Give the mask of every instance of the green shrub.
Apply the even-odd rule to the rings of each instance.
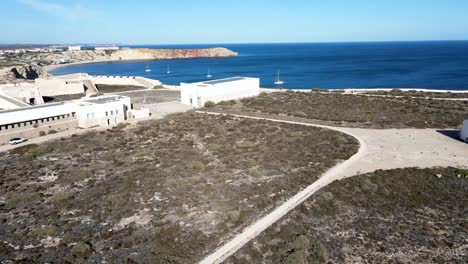
[[[48,131],[49,136],[51,134],[55,134],[58,132],[56,130],[52,129]]]
[[[178,186],[179,185],[179,181],[173,178],[169,178],[164,181],[163,186],[166,188],[174,188]]]
[[[250,171],[250,175],[257,178],[262,177],[264,174],[260,171],[256,169],[254,169]]]
[[[296,111],[291,114],[294,116],[304,118],[308,117],[308,116],[305,112],[301,111]]]
[[[91,172],[87,170],[79,169],[71,169],[63,175],[60,179],[62,182],[67,183],[73,183],[85,180],[91,176]]]
[[[223,149],[223,145],[214,143],[211,143],[207,145],[207,149],[210,151],[221,151],[219,150]]]
[[[91,248],[88,244],[80,242],[72,246],[71,252],[75,255],[82,257],[84,257],[88,256],[91,252],[92,249]]]
[[[28,144],[30,145],[25,145],[14,149],[10,151],[10,153],[15,154],[23,155],[28,154],[33,155],[31,156],[37,157],[45,154],[53,150],[52,149],[50,146],[46,145]]]
[[[115,130],[121,130],[126,128],[129,124],[127,123],[120,123],[118,124],[114,127],[112,128]]]
[[[52,236],[57,233],[58,230],[56,226],[50,225],[46,225],[48,226],[45,226],[38,228],[31,232],[31,236],[35,239],[40,239],[45,238],[49,236]]]
[[[236,209],[237,210],[232,210],[226,213],[225,220],[233,224],[237,223],[239,221],[241,214],[240,210]]]
[[[73,194],[72,194],[68,192],[64,191],[65,192],[59,192],[53,195],[51,199],[52,203],[56,204],[57,205],[63,205],[69,201],[73,199]]]
[[[39,136],[45,136],[46,134],[46,132],[44,131],[40,131],[39,134]]]
[[[162,85],[157,85],[153,86],[153,89],[162,89],[166,88]]]
[[[216,104],[212,101],[207,101],[204,105],[205,107],[210,108],[215,106]]]
[[[40,194],[36,192],[30,191],[26,191],[22,192],[16,192],[9,195],[8,199],[8,203],[14,206],[16,205],[20,205],[25,204],[31,202],[40,198]]]
[[[204,170],[205,166],[205,164],[203,162],[199,161],[193,161],[192,164],[192,168],[196,170]]]

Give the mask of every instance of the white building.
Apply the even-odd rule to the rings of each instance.
[[[68,50],[71,51],[77,51],[81,50],[81,46],[77,45],[73,46],[68,46]]]
[[[87,128],[95,126],[105,126],[116,125],[119,123],[124,122],[127,118],[127,113],[131,108],[131,102],[129,97],[111,95],[113,96],[104,96],[78,101],[75,105],[75,109],[78,121],[78,126],[82,128]]]
[[[99,46],[94,48],[96,49],[94,50],[119,50],[119,47],[115,46]]]
[[[46,104],[35,106],[30,106],[7,110],[0,110],[0,144],[8,142],[9,139],[16,137],[30,138],[39,136],[41,132],[46,133],[52,130],[61,131],[76,128],[88,128],[98,126],[112,126],[122,122],[128,119],[149,117],[149,113],[148,109],[136,110],[132,109],[131,101],[129,97],[117,95],[110,95],[92,98],[80,99],[80,100]]]
[[[468,143],[468,119],[463,121],[462,126],[460,133],[460,138],[464,141]]]
[[[229,78],[209,81],[187,84],[189,83],[181,83],[181,104],[190,105],[197,108],[204,106],[206,102],[211,101],[216,103],[221,101],[232,100],[260,95],[260,81],[258,78],[238,77]]]

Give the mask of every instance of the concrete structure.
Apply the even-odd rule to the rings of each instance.
[[[34,84],[29,83],[0,85],[0,109],[12,109],[24,106],[22,105],[12,104],[12,100],[22,103],[36,105],[45,103],[43,97],[54,97],[59,95],[82,94],[89,96],[99,93],[97,86],[101,84],[110,85],[119,85],[140,86],[149,89],[161,84],[159,81],[141,77],[117,76],[93,76],[83,73],[72,74],[60,76],[56,76],[49,78],[37,78]],[[9,99],[2,98],[9,97]]]
[[[112,126],[122,122],[128,119],[149,117],[149,113],[148,109],[134,110],[132,108],[131,101],[129,97],[117,95],[110,95],[71,101],[33,106],[29,106],[10,110],[4,110],[0,111],[0,144],[8,142],[9,139],[16,137],[30,138],[39,136],[44,133],[48,133],[52,130],[61,131],[73,128],[88,128],[96,126]]]
[[[190,105],[196,108],[204,106],[206,102],[211,101],[216,103],[222,101],[231,100],[259,95],[260,91],[260,81],[258,78],[238,77],[229,78],[209,81],[187,84],[189,83],[181,83],[181,104]]]
[[[78,121],[78,126],[82,128],[87,128],[97,126],[109,126],[116,125],[126,120],[128,112],[131,108],[130,98],[123,96],[102,96],[94,98],[78,101],[75,105]]]
[[[99,46],[94,48],[96,50],[119,50],[119,47],[115,46]]]
[[[460,137],[463,141],[468,143],[468,119],[463,121],[462,126],[460,133]]]
[[[73,46],[68,46],[68,50],[71,51],[76,51],[81,50],[81,46],[77,45]]]

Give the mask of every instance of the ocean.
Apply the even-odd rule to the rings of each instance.
[[[284,88],[297,89],[325,88],[330,89],[355,88],[418,88],[452,90],[468,90],[468,41],[428,41],[426,42],[373,42],[351,43],[305,43],[283,44],[234,44],[202,45],[150,45],[129,47],[160,48],[192,48],[225,47],[239,53],[239,57],[223,58],[212,58],[111,62],[67,66],[51,71],[56,75],[84,72],[94,75],[112,75],[141,76],[157,79],[167,84],[177,85],[181,82],[194,82],[207,80],[206,74],[209,70],[214,79],[237,76],[260,77],[262,87],[274,88],[278,68]],[[168,66],[172,74],[165,74]],[[152,72],[145,72],[146,67],[150,68]]]

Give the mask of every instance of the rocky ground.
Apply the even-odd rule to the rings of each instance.
[[[120,126],[111,130],[78,135],[41,145],[25,145],[0,156],[0,261],[29,262],[64,262],[81,263],[86,262],[131,263],[193,263],[216,248],[224,240],[276,206],[305,186],[316,180],[319,175],[340,161],[347,159],[357,151],[358,143],[347,135],[325,129],[200,114],[190,112],[142,123],[134,127]]]
[[[468,263],[467,249],[468,227],[468,171],[454,168],[442,168],[422,169],[410,168],[376,172],[358,176],[335,182],[320,191],[230,258],[226,263],[384,263]]]
[[[423,98],[399,97],[378,97],[338,93],[298,92],[288,91],[284,92],[263,93],[257,97],[247,98],[237,101],[223,102],[209,108],[211,110],[226,111],[235,113],[241,112],[262,113],[293,116],[340,126],[368,128],[458,128],[463,120],[468,118],[468,101],[461,100],[457,101],[433,100]]]

